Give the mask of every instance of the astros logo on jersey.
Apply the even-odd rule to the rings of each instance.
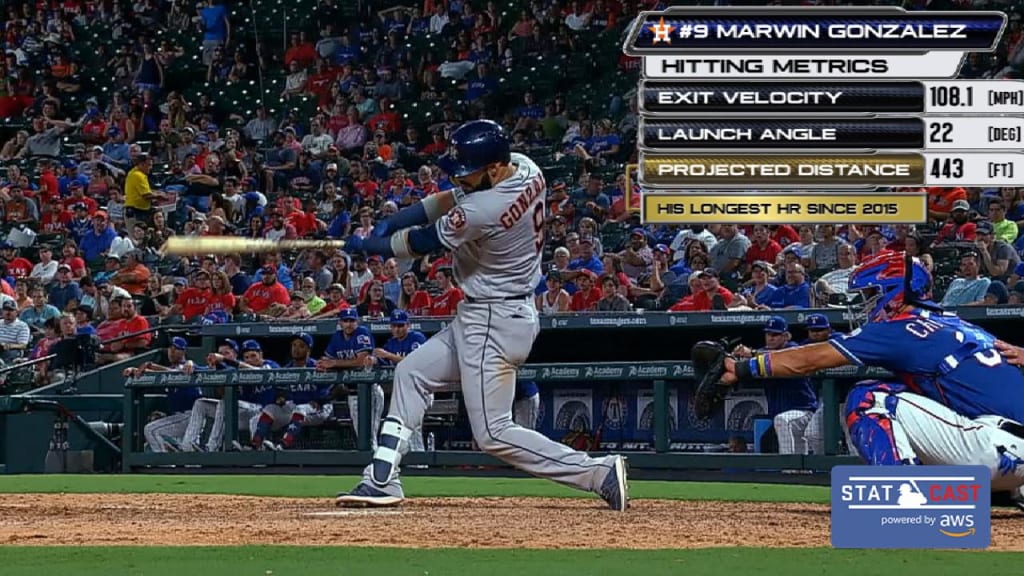
[[[449,214],[447,221],[448,226],[453,231],[458,231],[465,227],[467,223],[467,218],[464,210],[460,207],[455,207]]]

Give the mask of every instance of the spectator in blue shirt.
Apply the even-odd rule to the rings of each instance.
[[[484,99],[495,92],[497,88],[497,81],[489,73],[489,68],[488,63],[482,62],[478,64],[476,77],[468,81],[465,86],[466,90],[466,100],[471,103],[481,104]]]
[[[810,292],[803,266],[799,264],[789,264],[785,270],[786,283],[777,289],[770,300],[768,305],[773,309],[788,308],[810,308]]]
[[[745,299],[748,306],[757,309],[762,309],[769,308],[777,293],[780,289],[770,283],[770,279],[776,274],[768,262],[757,260],[751,266],[751,281],[743,289],[739,294]]]
[[[593,245],[593,240],[589,237],[580,238],[580,257],[569,262],[569,270],[574,271],[584,269],[590,270],[599,276],[604,273],[604,266],[600,259],[594,254]]]
[[[203,27],[202,59],[204,66],[209,66],[212,61],[215,48],[229,45],[231,32],[227,9],[216,0],[207,0],[206,6],[198,10],[198,18]]]
[[[589,217],[599,222],[603,221],[611,206],[610,198],[603,191],[604,182],[600,176],[591,174],[587,179],[585,187],[580,190],[574,190],[573,199],[575,206],[575,215],[577,219]]]
[[[76,307],[82,298],[82,293],[78,283],[72,280],[72,271],[70,266],[66,264],[61,264],[58,268],[56,281],[51,288],[49,294],[49,304],[55,307],[59,310],[64,311]]]
[[[80,242],[80,247],[83,259],[90,264],[99,261],[107,251],[109,251],[113,241],[118,236],[108,221],[106,213],[102,211],[97,211],[93,218],[93,226],[91,230],[83,235]]]

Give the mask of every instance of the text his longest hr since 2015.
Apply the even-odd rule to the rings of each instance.
[[[805,203],[743,202],[719,202],[681,203],[670,203],[658,204],[656,208],[657,214],[668,215],[683,215],[687,214],[706,215],[775,215],[779,214],[800,215],[825,215],[832,214],[856,216],[861,215],[872,215],[897,216],[899,212],[898,203],[864,203],[850,202],[828,203]]]

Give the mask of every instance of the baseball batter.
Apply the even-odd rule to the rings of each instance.
[[[865,261],[850,274],[849,290],[864,292],[868,323],[846,335],[836,335],[826,342],[758,354],[748,360],[725,359],[725,383],[809,375],[824,369],[849,365],[870,365],[887,369],[896,375],[891,381],[860,381],[847,396],[844,415],[853,447],[864,460],[873,465],[986,465],[992,472],[992,491],[1016,491],[1024,482],[1024,374],[1001,358],[992,334],[949,313],[943,313],[930,303],[920,303],[913,296],[924,293],[930,284],[929,272],[915,260],[909,272],[911,295],[904,294],[906,267],[903,253],[886,252]]]
[[[405,498],[399,476],[399,464],[409,448],[409,437],[421,424],[431,393],[459,383],[475,440],[481,449],[530,474],[599,494],[613,510],[624,511],[628,506],[625,459],[617,454],[597,459],[513,423],[512,414],[517,368],[525,362],[540,328],[532,291],[541,275],[540,267],[544,240],[546,185],[538,166],[524,155],[510,153],[510,138],[501,126],[485,119],[466,123],[451,135],[451,152],[438,162],[458,188],[454,191],[435,194],[381,222],[369,238],[350,237],[347,249],[407,260],[445,248],[453,252],[453,269],[465,296],[452,323],[410,354],[396,367],[393,396],[371,464],[364,470],[364,478],[351,492],[338,495],[338,505],[386,506],[400,504]]]

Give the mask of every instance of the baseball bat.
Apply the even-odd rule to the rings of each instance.
[[[222,254],[247,253],[261,253],[308,249],[336,250],[345,247],[345,241],[336,239],[320,240],[299,239],[295,240],[281,240],[277,241],[263,238],[251,238],[231,236],[171,236],[161,248],[160,252],[165,255]]]

